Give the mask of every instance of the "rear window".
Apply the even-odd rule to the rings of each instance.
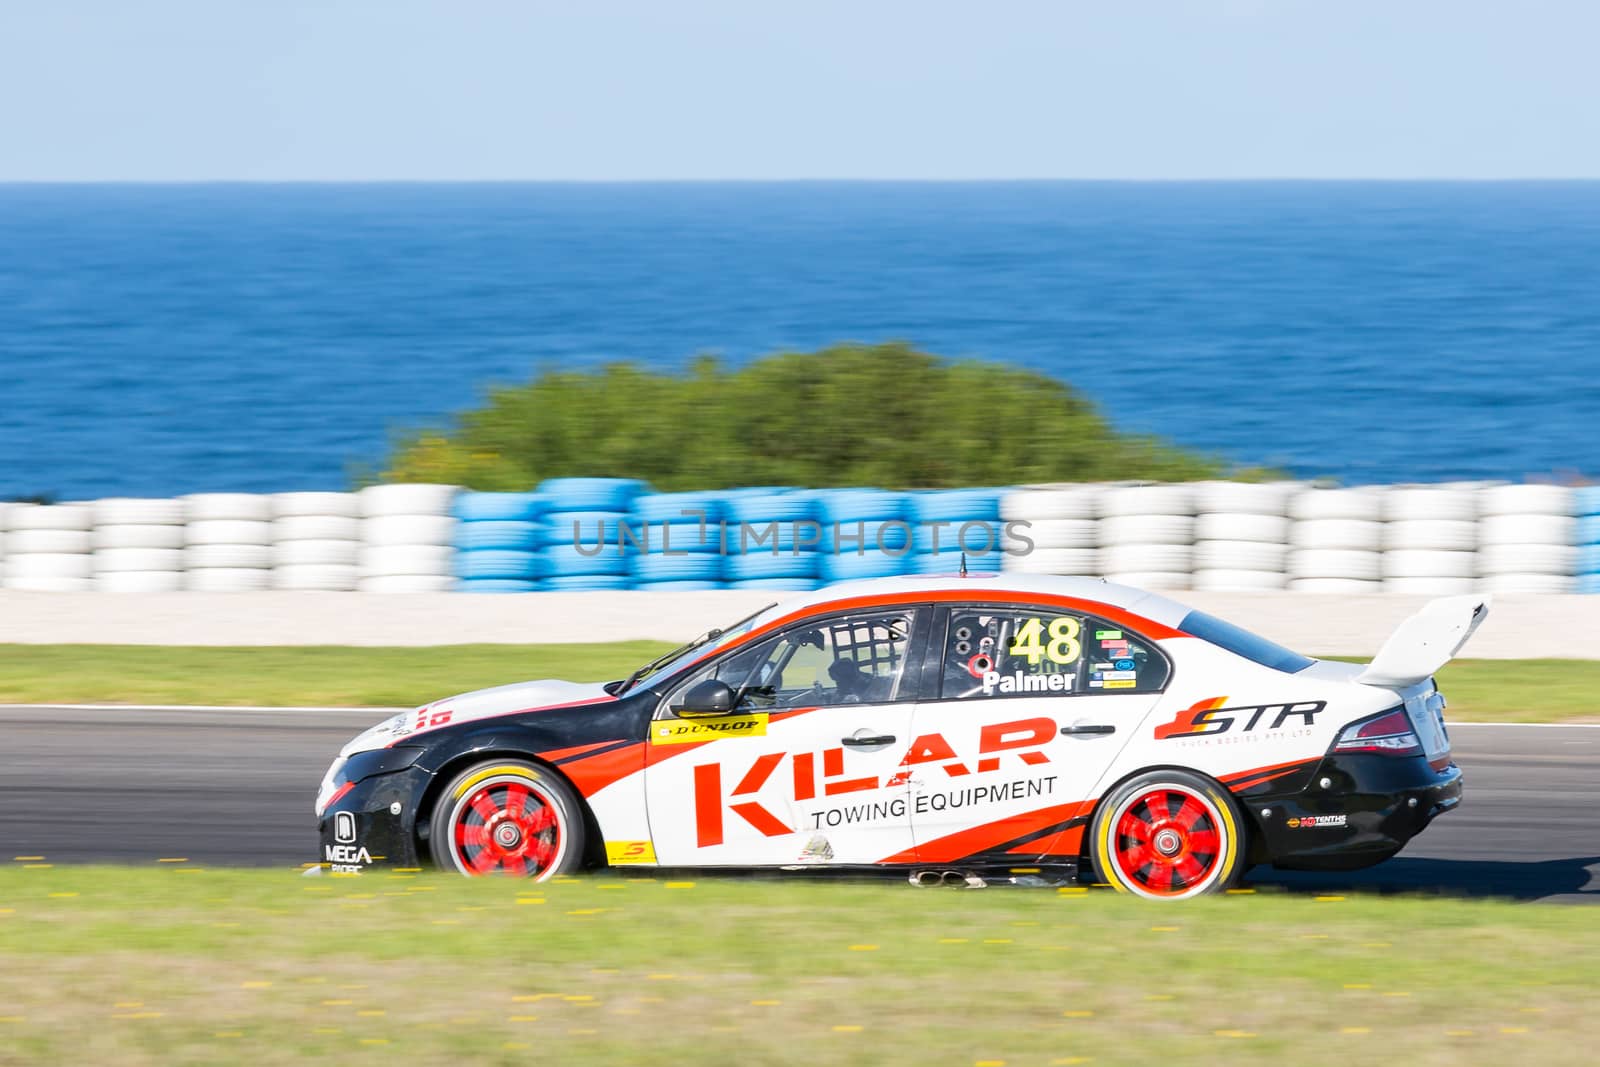
[[[1240,627],[1200,611],[1191,611],[1177,626],[1183,632],[1205,640],[1263,666],[1287,673],[1296,673],[1312,665],[1315,661]]]

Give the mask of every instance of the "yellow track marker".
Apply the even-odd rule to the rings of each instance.
[[[859,1025],[836,1025],[831,1028],[834,1032],[849,1033],[861,1032],[864,1028]]]
[[[858,944],[849,946],[849,951],[865,952],[870,951],[876,951],[879,946],[875,944]]]
[[[1069,1010],[1062,1013],[1064,1017],[1071,1018],[1088,1018],[1093,1017],[1094,1012],[1090,1010]]]
[[[1340,1032],[1344,1034],[1357,1035],[1366,1034],[1370,1033],[1370,1029],[1365,1027],[1343,1027]]]
[[[45,859],[44,855],[30,855],[24,856],[21,855],[12,857],[14,862],[37,862]]]
[[[168,857],[166,858],[158,858],[156,862],[161,863],[183,863],[188,862],[188,857]]]

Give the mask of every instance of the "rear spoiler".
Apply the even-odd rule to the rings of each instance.
[[[1373,660],[1355,680],[1363,684],[1388,688],[1406,688],[1426,680],[1457,654],[1488,614],[1491,601],[1489,596],[1467,595],[1434,600],[1404,622],[1392,633]]]

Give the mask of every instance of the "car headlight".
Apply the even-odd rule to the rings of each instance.
[[[315,812],[320,817],[333,802],[356,784],[366,779],[403,770],[413,765],[422,755],[423,749],[412,747],[395,747],[358,752],[348,757],[336,758],[324,778],[318,792]]]

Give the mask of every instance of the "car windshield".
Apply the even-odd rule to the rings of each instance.
[[[1205,640],[1263,666],[1287,673],[1296,673],[1312,665],[1315,661],[1245,629],[1200,611],[1190,611],[1177,626],[1179,630]]]
[[[759,618],[777,605],[769,604],[726,628],[712,630],[638,668],[623,682],[616,684],[612,691],[614,695],[621,695],[647,677],[668,677],[699,657],[708,645],[725,643],[748,632]]]

